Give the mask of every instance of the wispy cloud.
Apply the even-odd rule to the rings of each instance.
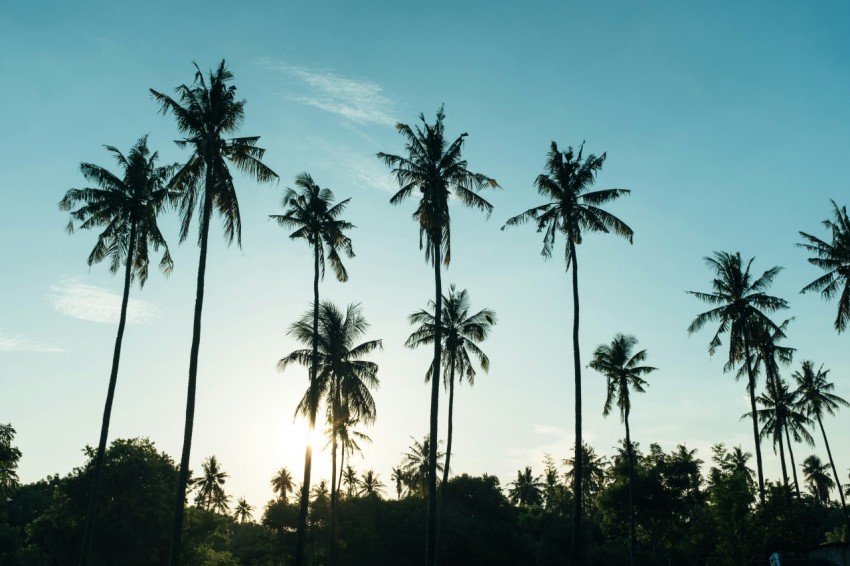
[[[0,328],[0,351],[13,352],[61,352],[68,351],[64,348],[50,345],[18,335],[11,334],[4,329]]]
[[[339,115],[359,124],[394,125],[397,121],[392,115],[395,104],[384,92],[383,88],[378,84],[369,80],[348,78],[326,71],[313,70],[304,67],[262,60],[261,64],[266,67],[283,73],[295,79],[305,86],[308,92],[290,96],[297,102],[315,107],[325,111]]]
[[[48,298],[55,309],[65,315],[84,320],[103,323],[117,323],[120,315],[121,296],[106,289],[81,283],[75,279],[61,281],[50,288]],[[127,321],[134,323],[146,323],[161,316],[161,310],[158,306],[148,302],[136,299],[130,299],[127,311]]]
[[[352,149],[346,146],[329,142],[319,138],[308,138],[309,143],[322,153],[332,158],[324,160],[321,165],[326,169],[330,169],[337,177],[346,179],[353,186],[367,186],[391,193],[398,191],[398,185],[391,177],[387,168],[372,154]]]

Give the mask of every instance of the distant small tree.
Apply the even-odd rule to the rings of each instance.
[[[542,504],[543,500],[543,485],[538,476],[534,476],[530,466],[526,466],[524,471],[517,471],[517,479],[509,484],[508,497],[511,503],[522,506],[538,506]]]
[[[252,514],[254,507],[249,504],[244,498],[239,498],[234,512],[234,519],[242,523],[250,522],[252,518]]]

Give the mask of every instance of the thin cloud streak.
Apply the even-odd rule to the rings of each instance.
[[[0,351],[11,352],[31,352],[44,353],[65,352],[67,349],[42,343],[19,335],[14,335],[9,333],[4,329],[0,328]]]
[[[308,87],[309,93],[304,95],[295,95],[290,98],[299,103],[315,107],[324,111],[339,115],[359,124],[395,125],[397,121],[392,115],[394,104],[392,100],[384,94],[383,89],[379,84],[367,80],[345,78],[330,72],[317,71],[302,67],[263,60],[261,64],[268,68],[284,73],[296,79]]]
[[[74,279],[60,281],[58,284],[51,286],[48,298],[53,308],[61,313],[71,317],[83,320],[101,323],[118,323],[120,315],[121,296],[106,289],[81,283]],[[127,321],[131,323],[147,323],[162,316],[161,310],[158,306],[148,302],[136,299],[129,299],[127,311]]]
[[[350,180],[352,186],[360,186],[364,185],[393,194],[399,189],[398,185],[391,177],[387,168],[381,164],[374,154],[365,154],[342,145],[334,144],[318,138],[310,138],[309,142],[316,148],[333,157],[325,162],[324,169],[330,168],[338,177]]]

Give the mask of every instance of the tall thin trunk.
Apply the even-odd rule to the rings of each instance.
[[[788,482],[788,477],[785,458],[784,448],[784,444],[782,432],[782,425],[780,425],[780,429],[779,433],[778,438],[780,453],[781,464],[781,468],[783,479],[783,485],[784,485],[787,502],[790,506],[791,500],[791,495],[790,488]]]
[[[123,336],[126,322],[126,317],[132,274],[133,253],[135,248],[136,232],[136,224],[134,220],[131,226],[126,263],[123,294],[118,329],[115,342],[112,366],[108,386],[108,390],[104,410],[100,437],[95,462],[87,512],[85,522],[82,548],[80,562],[80,566],[86,566],[93,538],[94,526],[99,488],[103,466],[112,408],[117,380]]]
[[[847,528],[847,532],[846,536],[850,536],[850,516],[848,513],[845,501],[845,497],[842,488],[837,470],[835,466],[825,431],[822,422],[820,414],[817,414],[817,418],[822,434],[834,476],[845,519],[845,523]]]
[[[441,486],[441,500],[445,492],[445,485],[447,484],[449,475],[452,450],[453,420],[453,407],[455,379],[455,354],[453,350],[450,354],[449,399],[448,410],[447,443],[446,458],[444,467],[443,480]]]
[[[784,427],[784,428],[790,459],[792,472],[797,499],[799,500],[801,497],[796,469],[795,459],[794,458],[792,444],[787,424]]]
[[[576,250],[574,242],[570,241],[572,265],[572,278],[574,313],[573,330],[574,371],[575,387],[575,453],[574,478],[574,512],[573,535],[573,564],[583,564],[582,525],[583,498],[581,489],[582,483],[582,419],[581,386],[581,369],[579,345],[579,300]]]
[[[629,487],[628,491],[629,501],[629,562],[630,566],[634,566],[635,538],[635,522],[633,497],[634,485],[634,460],[633,449],[630,437],[630,429],[628,420],[629,414],[629,410],[627,407],[624,416],[626,435],[627,454],[629,470]]]
[[[314,294],[313,317],[312,356],[310,372],[310,406],[309,433],[311,437],[315,427],[316,416],[318,401],[317,377],[318,363],[318,329],[319,307],[319,254],[317,244],[314,244],[314,281],[313,288]],[[312,444],[308,441],[305,454],[304,478],[301,495],[294,558],[294,566],[304,566],[304,549],[306,537],[312,458]]]
[[[433,251],[435,290],[435,321],[434,354],[431,387],[431,396],[427,485],[428,498],[426,516],[426,537],[425,560],[426,566],[436,566],[437,562],[438,515],[437,502],[437,462],[439,389],[442,343],[442,303],[441,280],[441,228],[436,229],[437,238],[430,238]]]
[[[755,447],[760,502],[762,506],[765,504],[765,496],[763,470],[758,429],[756,408],[755,383],[751,360],[748,333],[748,329],[745,323],[744,328],[744,339],[745,361],[748,377],[748,387],[751,409]]]
[[[204,200],[204,206],[201,221],[201,236],[196,295],[193,324],[193,335],[190,353],[189,375],[183,445],[178,482],[178,491],[175,503],[175,511],[169,562],[171,566],[179,566],[181,561],[182,545],[182,530],[186,491],[189,478],[189,465],[193,428],[199,351],[201,332],[201,320],[204,291],[204,281],[207,255],[209,226],[212,210],[212,195],[208,192]],[[208,163],[206,177],[206,187],[211,191],[213,186],[212,169]]]
[[[339,485],[337,482],[337,453],[338,445],[337,441],[339,416],[339,404],[338,400],[339,392],[339,388],[337,384],[334,389],[336,389],[332,414],[332,478],[330,506],[331,517],[329,532],[330,536],[328,561],[330,566],[335,565],[336,551],[336,545],[337,501]],[[340,472],[342,471],[340,465]]]

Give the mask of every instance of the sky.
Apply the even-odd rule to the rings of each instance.
[[[644,450],[653,441],[670,451],[683,442],[708,463],[715,442],[754,451],[745,385],[723,370],[725,350],[708,355],[713,328],[688,336],[687,325],[708,307],[684,291],[710,291],[711,273],[702,259],[716,251],[741,252],[757,272],[782,265],[771,292],[790,301],[788,345],[798,349],[785,378],[806,358],[828,367],[838,394],[850,399],[849,337],[833,331],[836,304],[798,291],[820,274],[798,247],[800,229],[826,238],[820,222],[831,215],[830,198],[847,205],[846,159],[850,148],[850,6],[841,2],[471,2],[291,2],[3,3],[0,7],[0,123],[0,192],[0,420],[16,428],[21,480],[28,483],[84,464],[83,447],[98,440],[123,282],[104,265],[86,266],[96,232],[64,233],[68,218],[56,205],[68,189],[87,186],[78,169],[82,161],[117,169],[104,144],[126,151],[145,134],[163,164],[186,160],[172,116],[161,116],[148,89],[169,93],[193,80],[193,61],[206,71],[225,59],[247,108],[241,135],[257,135],[280,182],[264,185],[236,176],[243,229],[242,246],[226,246],[218,219],[213,223],[206,278],[192,468],[214,453],[229,474],[226,492],[261,509],[272,496],[269,480],[284,465],[301,482],[306,426],[292,414],[308,383],[305,368],[275,369],[278,360],[299,346],[286,332],[312,301],[312,267],[309,248],[267,218],[282,211],[280,197],[302,171],[350,202],[347,212],[356,257],[345,262],[351,279],[342,285],[329,276],[321,283],[321,296],[340,305],[358,302],[371,326],[364,339],[382,339],[376,424],[364,430],[373,440],[351,463],[359,472],[372,468],[389,487],[390,470],[428,429],[429,389],[423,382],[430,352],[405,349],[409,316],[433,298],[433,272],[419,247],[414,201],[390,205],[396,182],[374,154],[404,152],[395,122],[414,124],[445,106],[447,136],[468,132],[463,152],[470,169],[496,179],[502,188],[481,194],[495,206],[490,218],[452,202],[452,261],[442,281],[468,290],[473,308],[495,309],[499,321],[482,348],[492,360],[490,372],[456,390],[453,472],[497,475],[505,485],[527,464],[540,474],[545,452],[560,461],[573,455],[572,300],[559,237],[552,261],[541,258],[542,238],[531,225],[499,230],[508,218],[544,201],[533,188],[551,142],[608,155],[595,186],[632,190],[608,209],[634,229],[634,244],[612,235],[589,234],[578,250],[585,438],[600,454],[611,455],[624,432],[617,415],[602,418],[606,381],[586,366],[594,349],[620,332],[635,335],[655,368],[647,392],[632,399],[631,432]],[[153,270],[143,289],[133,288],[109,439],[145,436],[176,459],[181,450],[198,251],[193,235],[180,245],[174,211],[160,219],[176,265],[168,278]],[[843,480],[848,476],[847,409],[825,423]],[[779,479],[779,461],[767,444],[763,448],[767,479]],[[313,478],[329,478],[330,454],[316,454]],[[818,437],[817,447],[794,447],[797,463],[812,452],[827,457]],[[445,438],[445,402],[441,403],[441,437]]]

